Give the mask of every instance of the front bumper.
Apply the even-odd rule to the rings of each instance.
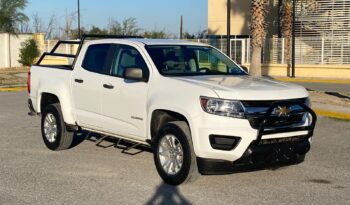
[[[290,138],[286,138],[287,142],[266,144],[258,143],[254,140],[244,153],[241,158],[233,162],[233,161],[203,158],[197,157],[197,162],[198,168],[200,173],[205,174],[226,174],[234,172],[242,169],[242,167],[246,167],[252,165],[256,167],[263,165],[287,164],[294,163],[298,162],[299,157],[306,154],[310,149],[310,142],[311,138],[307,137],[294,137]]]
[[[231,125],[236,125],[236,128],[231,128],[223,129],[224,127],[213,129],[200,129],[196,137],[198,143],[194,142],[195,150],[197,157],[198,167],[201,173],[205,174],[218,173],[229,173],[233,171],[234,165],[247,164],[253,164],[290,161],[294,161],[299,155],[304,155],[309,151],[310,147],[311,138],[313,134],[317,119],[316,114],[309,107],[302,103],[297,101],[277,101],[272,104],[266,113],[257,129],[253,129],[247,121],[245,125],[241,119],[234,119],[236,123],[230,122]],[[303,108],[299,111],[305,112],[305,122],[302,124],[287,126],[273,127],[269,127],[269,121],[274,114],[273,113],[276,107],[285,106],[294,106],[297,105]],[[219,150],[215,150],[210,145],[209,141],[205,136],[212,134],[241,137],[239,144],[233,149],[229,151]],[[228,121],[233,119],[224,119]],[[206,123],[201,124],[206,126]],[[212,124],[218,124],[217,122]],[[223,122],[223,124],[228,124]]]

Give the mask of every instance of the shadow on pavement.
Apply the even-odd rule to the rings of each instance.
[[[337,92],[325,92],[326,94],[334,96],[340,98],[345,99],[349,99],[350,101],[350,97],[339,93]]]
[[[144,204],[147,205],[156,205],[154,204],[161,205],[169,205],[176,204],[187,205],[191,204],[180,192],[176,186],[173,186],[163,183],[157,187],[156,191],[153,196],[149,199],[150,200]]]

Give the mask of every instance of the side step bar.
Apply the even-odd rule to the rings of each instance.
[[[95,141],[96,146],[107,148],[113,146],[116,148],[122,149],[122,153],[128,154],[130,155],[134,155],[139,153],[143,151],[141,150],[136,151],[138,152],[130,152],[131,150],[141,146],[149,148],[153,146],[151,146],[151,142],[150,140],[142,141],[135,141],[131,139],[121,136],[117,136],[111,135],[111,134],[93,130],[87,128],[83,128],[83,130],[87,130],[89,132],[85,138],[86,139],[88,139],[93,131],[93,133],[101,134],[99,135],[103,136]],[[117,140],[117,142],[107,146],[103,146],[102,143],[102,142],[106,140],[108,138],[118,139]],[[125,144],[121,143],[123,142],[127,143]],[[130,144],[131,145],[126,145],[126,144]]]

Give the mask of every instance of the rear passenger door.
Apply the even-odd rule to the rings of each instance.
[[[77,123],[85,127],[89,127],[95,129],[102,129],[101,105],[101,101],[102,79],[104,75],[108,74],[110,65],[109,56],[112,52],[114,48],[113,44],[92,44],[87,47],[85,51],[85,55],[80,65],[76,65],[73,72],[71,81],[72,89],[72,95],[74,103],[74,107]],[[84,53],[84,49],[83,51],[80,53]]]
[[[102,82],[105,86],[101,94],[101,104],[102,114],[105,119],[104,122],[104,129],[116,134],[122,135],[126,137],[137,139],[142,139],[146,137],[146,114],[148,86],[148,82],[138,82],[124,79],[123,76],[125,69],[130,68],[142,68],[144,75],[149,77],[149,69],[144,57],[141,52],[135,46],[116,44],[109,73],[109,76],[104,76]]]

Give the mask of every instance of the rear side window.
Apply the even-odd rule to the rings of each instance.
[[[112,44],[98,44],[94,45],[90,45],[87,50],[83,61],[82,66],[85,69],[89,71],[97,73],[105,74],[109,73],[106,70],[106,66],[108,58],[108,54],[109,54],[112,48]]]

